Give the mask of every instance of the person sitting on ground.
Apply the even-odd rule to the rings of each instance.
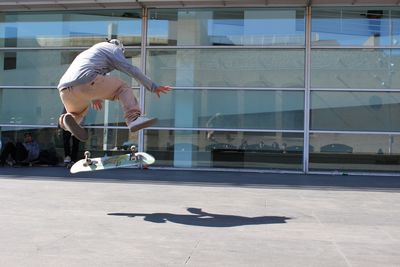
[[[40,150],[38,143],[35,141],[33,139],[32,133],[28,132],[24,134],[24,142],[17,142],[15,145],[12,141],[5,144],[2,152],[0,156],[0,165],[4,166],[7,160],[11,157],[9,164],[13,165],[16,163],[29,163],[39,158]]]

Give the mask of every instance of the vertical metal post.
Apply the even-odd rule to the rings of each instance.
[[[142,15],[141,36],[141,53],[140,66],[143,73],[146,73],[146,68],[147,54],[146,50],[147,42],[147,27],[148,9],[144,6],[142,9]],[[145,110],[145,96],[146,90],[143,85],[140,85],[139,96],[139,103],[141,111],[144,112]],[[144,151],[144,130],[140,130],[138,134],[138,151]]]
[[[108,131],[109,119],[109,100],[105,100],[104,103],[104,126],[107,126],[103,128],[103,150],[105,151],[109,148],[107,147],[108,141],[108,137],[109,129]]]
[[[305,51],[305,81],[304,104],[304,123],[303,158],[303,172],[308,174],[309,168],[309,146],[310,140],[309,136],[310,130],[310,98],[311,94],[310,90],[311,86],[311,72],[310,74],[311,68],[311,25],[312,9],[309,4],[306,8],[306,26],[305,33],[306,41],[305,46],[306,44]]]
[[[108,145],[108,137],[109,131],[108,127],[109,123],[109,115],[110,117],[109,110],[109,100],[104,100],[104,120],[103,137],[103,149],[106,155],[107,153]],[[107,35],[108,39],[113,39],[118,38],[118,24],[112,22],[108,24],[108,31]],[[110,76],[110,73],[106,74]]]

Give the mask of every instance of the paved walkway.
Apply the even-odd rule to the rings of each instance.
[[[124,169],[72,175],[63,167],[34,168],[0,168],[0,266],[205,266],[374,266],[400,266],[400,177],[340,176],[273,174],[226,172],[147,170]]]

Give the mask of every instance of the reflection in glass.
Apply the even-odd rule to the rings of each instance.
[[[58,89],[0,89],[0,124],[25,125],[46,125],[57,126],[58,122],[58,118],[62,111],[62,104],[60,99]]]
[[[390,20],[391,26],[391,33],[392,37],[391,41],[391,45],[396,46],[400,46],[400,9],[396,8],[392,8],[390,11],[391,17],[390,15],[391,22]]]
[[[400,135],[380,134],[381,135],[366,134],[358,134],[314,133],[310,135],[310,145],[314,147],[314,152],[310,153],[310,171],[321,170],[353,171],[390,172],[400,172]]]
[[[211,139],[209,131],[161,131],[147,130],[145,134],[145,150],[156,157],[156,166],[189,167],[220,168],[279,169],[302,170],[303,133],[299,133],[287,135],[284,133],[261,133],[239,132],[213,132]]]
[[[57,126],[58,122],[58,118],[63,109],[63,106],[57,89],[36,89],[31,88],[27,89],[16,89],[0,89],[0,124],[23,125],[40,125]],[[90,126],[102,126],[106,124],[110,126],[126,126],[122,110],[118,101],[106,101],[101,111],[97,111],[90,109],[83,122],[83,125]],[[137,97],[139,93],[137,88],[134,93]]]
[[[311,130],[335,130],[358,131],[379,131],[383,132],[390,131],[400,131],[400,92],[344,92],[322,91],[313,91],[311,94]]]
[[[312,37],[313,45],[317,46],[368,46],[399,45],[398,39],[399,31],[399,27],[391,27],[391,19],[393,24],[398,26],[398,14],[390,12],[392,9],[386,8],[362,7],[346,7],[344,8],[317,8],[313,9],[312,18]]]
[[[304,95],[303,91],[272,91],[250,90],[174,90],[168,94],[164,95],[159,99],[153,94],[147,93],[146,98],[146,114],[159,118],[157,126],[164,127],[185,127],[227,129],[272,129],[299,130],[303,130],[304,102]]]
[[[85,149],[90,151],[93,157],[108,155],[109,156],[130,153],[130,148],[133,144],[138,148],[138,132],[132,133],[127,129],[109,129],[111,128],[100,129],[88,128],[89,138],[87,142],[85,142]]]
[[[148,55],[147,74],[161,84],[167,84],[175,86],[232,87],[285,88],[304,88],[304,49],[195,49],[170,50],[152,49],[148,49]]]
[[[63,144],[62,131],[56,128],[38,128],[22,126],[12,127],[8,127],[0,126],[0,138],[3,145],[9,142],[15,143],[24,141],[24,133],[30,132],[33,138],[39,145],[40,151],[46,150],[54,152],[60,163],[61,163],[64,156]],[[80,148],[84,147],[82,142]],[[83,152],[79,154],[83,154]]]
[[[222,9],[149,9],[148,45],[203,45],[207,46],[216,45],[255,45],[264,46],[275,45],[279,46],[296,45],[304,45],[305,41],[304,33],[305,29],[305,14],[304,9],[287,9],[283,8],[275,9],[270,8],[266,9],[245,9],[226,8]]]
[[[393,49],[312,49],[311,58],[311,86],[314,88],[341,88],[364,89],[385,89],[400,88],[400,51]]]
[[[141,64],[140,65],[141,58],[141,54],[140,50],[125,49],[124,55],[128,62],[133,65],[139,68],[140,68]],[[139,87],[139,83],[133,78],[131,76],[124,73],[118,70],[114,70],[111,74],[111,75],[116,76],[123,80],[129,85],[133,87]]]
[[[89,138],[87,142],[80,142],[80,148],[78,154],[78,159],[84,158],[84,151],[89,150],[92,157],[100,157],[106,155],[110,156],[114,155],[130,153],[130,149],[131,145],[138,145],[137,133],[131,133],[126,129],[88,129],[89,133]],[[34,138],[38,143],[41,150],[48,150],[55,151],[60,164],[64,157],[63,139],[62,130],[58,128],[38,128],[16,127],[4,127],[0,127],[0,138],[3,144],[5,144],[10,141],[13,142],[18,142],[23,141],[23,136],[25,132],[31,132]]]
[[[31,47],[90,46],[107,38],[120,38],[127,46],[140,45],[141,41],[141,10],[104,10],[60,11],[32,12],[7,12],[0,17],[0,47]]]
[[[0,85],[15,86],[57,86],[60,79],[69,66],[81,50],[22,50],[14,52],[0,52],[0,71]],[[130,63],[140,68],[140,50],[126,50],[125,55]],[[133,86],[137,86],[138,83],[132,78],[118,71],[113,73],[113,75],[117,75]]]

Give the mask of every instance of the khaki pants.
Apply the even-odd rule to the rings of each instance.
[[[138,102],[131,89],[125,82],[114,76],[107,76],[99,75],[91,82],[71,87],[65,89],[60,91],[60,97],[68,113],[71,113],[78,124],[83,120],[89,109],[92,100],[100,99],[103,100],[119,100],[124,113],[124,117],[127,124],[135,120],[141,113]]]

